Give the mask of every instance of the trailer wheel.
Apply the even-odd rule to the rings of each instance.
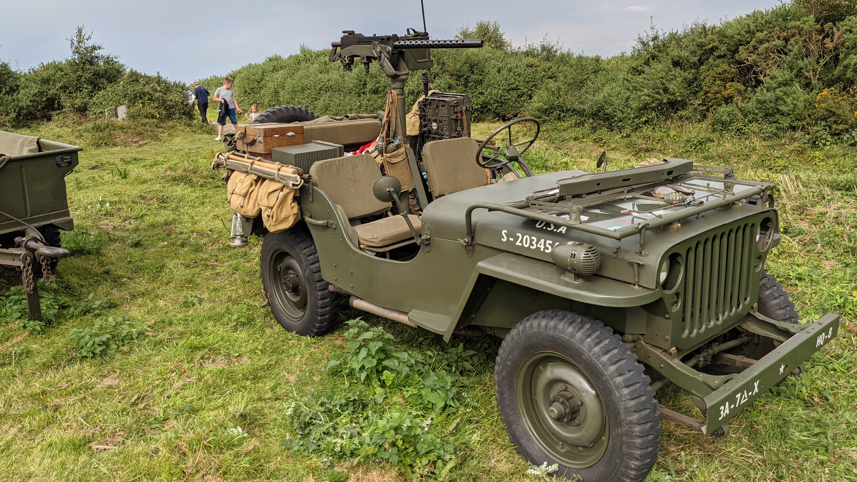
[[[273,315],[286,330],[307,336],[321,336],[331,330],[334,320],[334,294],[329,291],[329,284],[322,279],[317,251],[312,238],[304,226],[298,225],[286,231],[266,234],[262,245],[260,266],[263,285]]]
[[[313,120],[317,118],[315,114],[307,109],[290,105],[284,105],[271,108],[263,112],[255,119],[250,124],[271,123],[280,123],[301,122]]]
[[[559,464],[557,475],[574,480],[642,482],[655,464],[659,448],[661,428],[657,402],[641,365],[617,335],[599,321],[569,311],[549,310],[531,315],[515,326],[502,343],[496,362],[495,381],[499,409],[508,432],[518,451],[534,466]]]

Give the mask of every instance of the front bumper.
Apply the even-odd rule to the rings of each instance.
[[[748,404],[761,396],[786,377],[796,368],[836,337],[838,332],[840,315],[828,314],[812,324],[803,326],[801,330],[753,365],[726,382],[718,389],[703,398],[708,409],[704,433],[708,433],[724,424]]]
[[[689,353],[679,354],[674,349],[668,352],[637,339],[634,349],[639,359],[674,384],[690,393],[698,407],[706,414],[706,420],[694,426],[709,435],[725,424],[747,405],[764,394],[838,335],[840,315],[828,314],[810,325],[791,325],[766,318],[756,313],[750,313],[737,325],[750,333],[771,338],[781,343],[777,348],[741,372],[727,375],[714,375],[703,373],[688,365],[680,359]]]

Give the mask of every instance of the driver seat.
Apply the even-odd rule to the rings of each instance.
[[[425,168],[430,191],[437,197],[490,184],[487,170],[477,165],[476,160],[479,145],[476,140],[468,137],[463,137],[428,142],[423,149],[422,159]]]

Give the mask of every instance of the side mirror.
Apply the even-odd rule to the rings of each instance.
[[[606,153],[606,151],[602,151],[602,152],[599,156],[596,163],[596,168],[603,168],[602,172],[606,172],[607,170],[607,165],[608,161]]]
[[[416,231],[409,217],[408,212],[399,197],[402,188],[401,183],[397,178],[390,176],[383,176],[375,182],[373,189],[373,194],[380,202],[391,202],[395,204],[400,214],[404,219],[417,245],[422,245],[422,240]]]
[[[373,193],[376,198],[377,199],[382,202],[397,202],[402,189],[401,182],[396,178],[392,176],[381,176],[375,183],[373,187]]]

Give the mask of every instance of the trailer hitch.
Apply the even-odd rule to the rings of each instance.
[[[42,316],[37,281],[33,266],[37,261],[41,266],[41,276],[46,285],[50,283],[51,273],[51,260],[64,258],[70,255],[69,251],[65,249],[46,245],[43,240],[34,236],[29,235],[25,237],[16,237],[15,242],[15,247],[8,249],[0,249],[0,265],[13,267],[20,270],[23,284],[27,299],[28,316],[29,320],[42,321]]]

